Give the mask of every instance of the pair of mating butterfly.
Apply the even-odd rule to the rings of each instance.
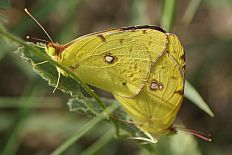
[[[60,45],[53,42],[47,44],[46,49],[47,54],[60,64],[69,68],[81,79],[86,83],[102,89],[106,91],[111,92],[131,118],[137,127],[147,135],[147,138],[143,137],[134,137],[137,139],[154,143],[158,141],[154,137],[176,131],[172,125],[183,99],[185,76],[185,57],[183,48],[179,40],[175,34],[167,33],[161,28],[156,26],[144,26],[138,26],[108,30],[87,35],[78,38],[64,45]],[[58,73],[68,77],[66,72],[57,67]],[[52,40],[43,28],[29,12],[25,10],[40,26],[45,32],[51,41]],[[193,131],[191,133],[207,140],[210,140]]]

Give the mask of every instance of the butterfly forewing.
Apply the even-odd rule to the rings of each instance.
[[[165,33],[152,29],[141,29],[125,30],[119,29],[116,30],[101,32],[79,38],[69,47],[62,52],[60,62],[71,69],[83,80],[87,83],[102,89],[124,97],[134,97],[139,93],[148,79],[150,74],[152,63],[156,61],[164,52],[168,41]],[[155,51],[152,53],[149,51],[151,50]]]

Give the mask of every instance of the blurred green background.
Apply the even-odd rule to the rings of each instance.
[[[164,143],[157,149],[162,151],[153,151],[147,152],[148,149],[134,141],[121,138],[115,138],[113,126],[104,122],[98,124],[67,150],[63,153],[68,155],[85,154],[105,154],[109,155],[128,154],[132,155],[155,154],[170,154],[163,150],[173,148],[171,154],[184,154],[181,149],[186,148],[190,150],[187,154],[228,155],[232,154],[232,87],[232,0],[226,0],[171,0],[166,3],[176,3],[173,19],[173,28],[171,32],[178,35],[186,51],[186,70],[187,78],[197,89],[213,110],[215,117],[211,118],[187,100],[185,100],[178,114],[177,122],[185,124],[189,128],[212,134],[213,142],[207,142],[196,138],[185,145],[173,140],[168,141],[176,145]],[[71,136],[84,124],[92,118],[79,113],[69,112],[66,103],[69,97],[58,90],[53,94],[53,88],[48,86],[47,82],[33,72],[30,65],[26,63],[15,53],[18,47],[10,42],[0,42],[0,153],[8,155],[12,154],[25,155],[47,155],[57,148],[63,141]],[[115,27],[150,24],[155,25],[165,25],[163,7],[164,1],[158,0],[68,0],[0,0],[0,21],[9,32],[23,39],[28,35],[43,39],[48,40],[45,34],[23,10],[26,6],[39,21],[54,40],[60,43],[66,43],[84,34]],[[97,90],[99,96],[111,97],[110,94]]]

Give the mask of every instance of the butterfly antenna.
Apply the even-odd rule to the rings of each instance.
[[[211,134],[206,135],[205,133],[193,130],[182,127],[173,127],[178,130],[187,132],[193,135],[206,141],[210,142],[213,140],[209,137],[211,137]]]
[[[47,43],[49,43],[49,41],[42,39],[34,37],[32,37],[28,35],[26,37],[27,40],[32,39],[32,40],[41,41]]]
[[[136,124],[134,121],[126,120],[121,119],[114,116],[110,116],[112,119],[120,121],[125,123],[132,124]]]
[[[24,10],[32,19],[33,19],[44,32],[52,43],[53,43],[53,41],[50,36],[46,31],[42,25],[37,21],[27,9],[26,7]]]
[[[59,73],[58,71],[58,77],[56,85],[53,91],[54,94],[55,92],[58,87],[61,75],[60,71]]]

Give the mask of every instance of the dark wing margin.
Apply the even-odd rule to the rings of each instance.
[[[146,29],[153,29],[161,32],[166,33],[166,31],[160,27],[159,26],[149,25],[137,25],[139,26],[134,26],[126,27],[118,28],[124,31],[129,30]]]

